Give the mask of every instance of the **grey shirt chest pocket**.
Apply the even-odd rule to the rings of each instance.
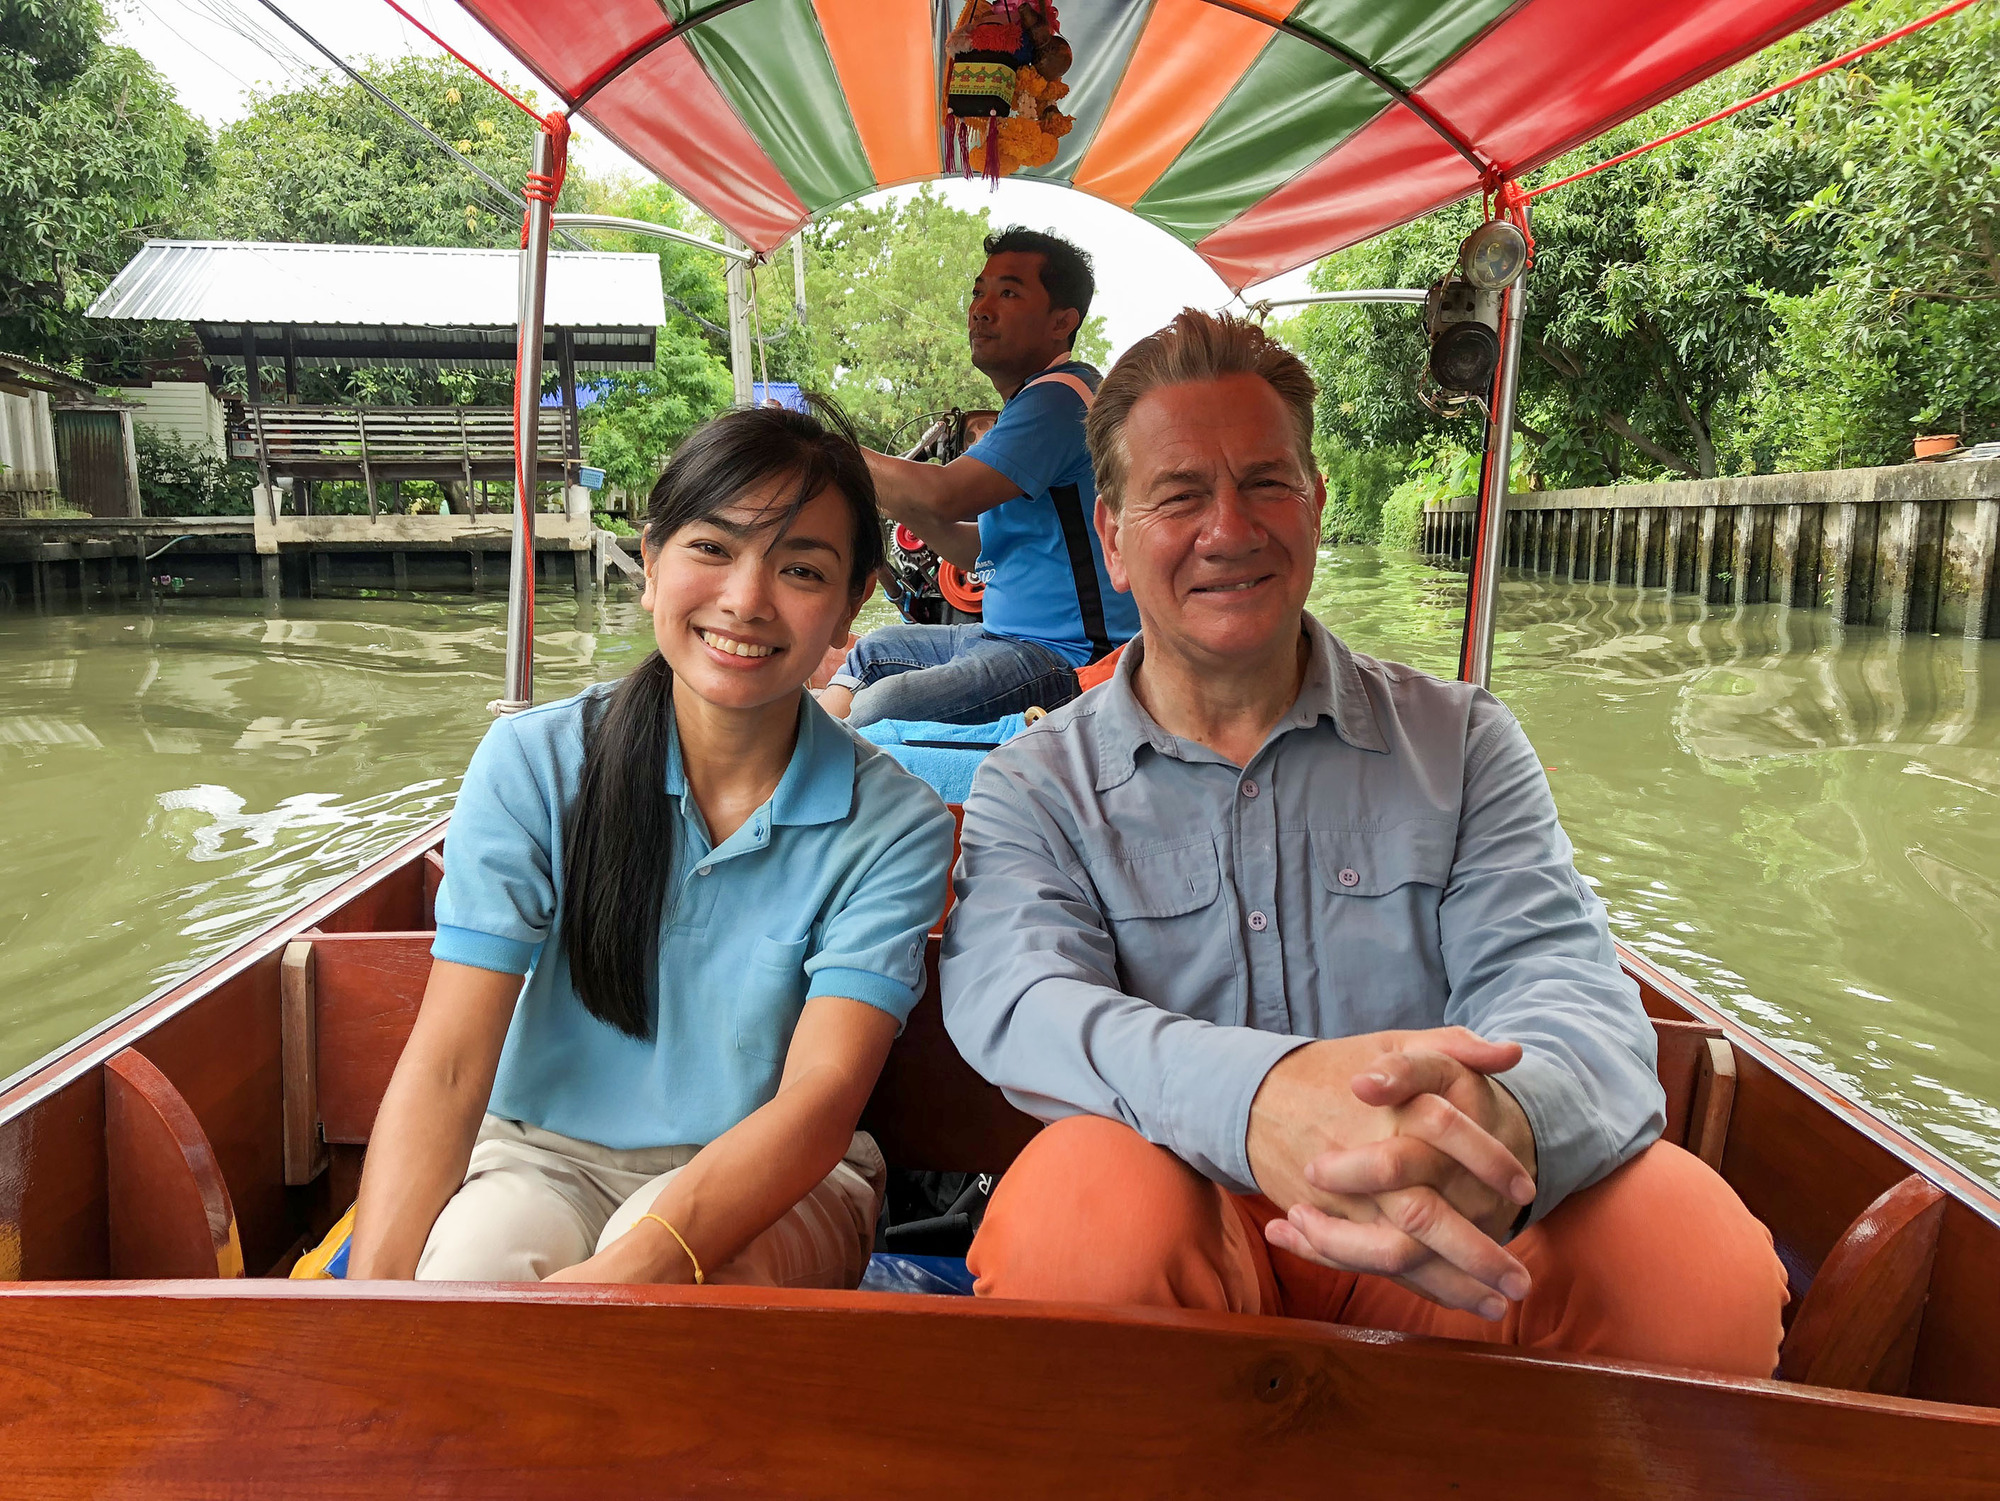
[[[1414,819],[1376,829],[1311,828],[1309,834],[1314,877],[1313,937],[1321,973],[1330,983],[1349,1030],[1431,1023],[1442,1016],[1450,993],[1442,953],[1439,911],[1452,866],[1456,840],[1456,826],[1439,820]],[[1428,1021],[1413,1022],[1412,1006]]]
[[[1088,860],[1086,868],[1115,947],[1120,987],[1127,993],[1176,1012],[1228,1024],[1241,1023],[1226,903],[1220,900],[1222,885],[1218,853],[1212,837],[1161,848],[1105,854]]]

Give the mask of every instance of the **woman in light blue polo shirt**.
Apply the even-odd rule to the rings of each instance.
[[[357,1209],[349,1276],[495,1281],[725,1282],[852,1288],[865,1268],[885,1175],[879,1151],[855,1126],[893,1039],[924,987],[924,937],[943,907],[953,820],[929,788],[824,714],[803,688],[830,645],[843,641],[883,552],[872,481],[852,437],[800,412],[731,411],[685,440],[652,493],[644,536],[645,594],[659,650],[620,683],[497,721],[472,759],[449,830],[430,985],[374,1127]]]

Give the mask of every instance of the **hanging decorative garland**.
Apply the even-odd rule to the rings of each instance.
[[[1061,80],[1074,61],[1069,43],[1059,34],[1056,8],[1044,0],[968,0],[946,44],[948,66],[944,100],[945,170],[961,169],[969,179],[978,165],[990,184],[1020,168],[1048,165],[1075,121],[1055,106],[1070,90]]]

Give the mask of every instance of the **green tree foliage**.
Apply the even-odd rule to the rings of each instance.
[[[215,186],[202,207],[201,229],[213,238],[318,243],[507,247],[517,242],[520,219],[516,209],[352,81],[322,75],[305,84],[266,94],[217,136]],[[448,58],[409,58],[363,64],[361,71],[406,109],[498,180],[519,188],[530,160],[536,124]],[[574,180],[565,189],[564,209],[581,190]]]
[[[1771,296],[1776,356],[1758,373],[1735,452],[1744,468],[1813,467],[1893,462],[1907,455],[1910,436],[1923,432],[1957,432],[1968,442],[2000,436],[2000,13],[1981,5],[1886,49],[1802,95],[1788,128],[1803,140],[1821,142],[1834,167],[1826,184],[1787,219],[1786,233],[1817,235],[1834,246],[1825,280],[1804,295]],[[1855,8],[1825,22],[1830,46],[1850,45],[1908,18],[1912,6],[1875,4]]]
[[[177,103],[167,83],[132,50],[103,44],[106,16],[97,0],[0,0],[0,199],[8,205],[0,218],[0,346],[67,367],[96,352],[100,339],[83,321],[83,310],[146,238],[170,229],[209,169],[207,131]]]
[[[1916,431],[1943,428],[1972,439],[2000,434],[2000,381],[1994,377],[2000,315],[2000,18],[1982,6],[1819,81],[1665,148],[1539,199],[1518,421],[1523,454],[1538,483],[1577,485],[1902,461]],[[1325,307],[1301,314],[1290,330],[1323,385],[1318,410],[1323,468],[1357,477],[1356,495],[1381,494],[1383,471],[1478,441],[1472,422],[1442,420],[1413,399],[1426,351],[1419,317],[1408,306]],[[1544,181],[1654,137],[1906,21],[1927,7],[1905,0],[1852,6],[1551,166]],[[1314,282],[1325,289],[1427,284],[1447,271],[1478,210],[1465,204],[1322,262]]]
[[[146,423],[135,424],[135,449],[143,509],[150,516],[248,515],[252,512],[251,494],[255,479],[255,466],[243,461],[228,462],[208,449],[182,442],[175,434]]]
[[[873,207],[852,206],[825,214],[807,231],[811,358],[798,361],[799,371],[838,399],[871,445],[893,449],[918,415],[956,406],[975,410],[999,405],[994,388],[970,363],[966,332],[966,306],[972,282],[984,260],[981,240],[992,228],[987,213],[957,210],[927,186],[910,196]],[[1077,357],[1101,365],[1110,351],[1101,318],[1093,315],[1079,332]]]

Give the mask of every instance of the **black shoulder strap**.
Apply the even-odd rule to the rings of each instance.
[[[1079,488],[1073,484],[1053,487],[1050,492],[1061,526],[1066,550],[1072,571],[1083,625],[1090,647],[1090,662],[1094,663],[1108,654],[1113,647],[1107,630],[1094,553],[1091,545],[1090,522],[1083,509]]]

